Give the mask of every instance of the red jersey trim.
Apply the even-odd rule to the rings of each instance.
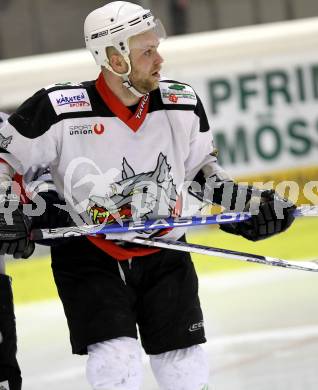
[[[20,201],[22,204],[26,204],[30,203],[31,194],[26,192],[25,185],[23,180],[23,176],[16,173],[13,178],[13,188],[16,193],[16,194],[20,196]]]
[[[110,89],[104,79],[103,73],[101,73],[96,81],[96,88],[105,103],[116,116],[135,132],[140,128],[143,123],[145,119],[149,109],[149,104],[150,96],[151,95],[147,94],[140,99],[138,106],[135,113],[132,113]]]
[[[114,241],[106,240],[102,237],[88,236],[87,237],[93,244],[106,253],[115,259],[119,261],[127,260],[133,257],[145,256],[156,253],[160,251],[160,249],[146,248],[134,247],[127,249],[115,244]]]
[[[145,119],[149,109],[149,94],[147,94],[141,98],[135,113],[132,113],[110,89],[105,81],[103,74],[101,72],[96,82],[96,89],[105,103],[116,116],[126,124],[129,128],[135,132],[141,127]],[[106,240],[102,237],[88,236],[87,238],[97,247],[115,259],[120,261],[129,259],[133,257],[137,257],[144,256],[159,252],[160,249],[147,248],[133,247],[128,249],[120,246],[110,240]]]
[[[14,191],[20,198],[20,202],[24,204],[28,203],[31,201],[30,200],[26,193],[22,175],[15,173],[13,178],[12,181],[12,187]],[[0,164],[5,164],[9,165],[8,162],[3,159],[0,158]]]

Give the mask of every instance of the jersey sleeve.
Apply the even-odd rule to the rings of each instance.
[[[58,139],[56,125],[56,115],[48,97],[46,90],[42,89],[22,104],[9,118],[0,131],[0,158],[4,160],[16,170],[20,174],[24,174],[31,169],[36,170],[40,167],[45,167],[53,163],[57,157]]]
[[[29,171],[26,175],[25,174],[24,180],[28,193],[33,194],[30,196],[34,196],[39,193],[52,191],[57,192],[57,189],[52,177],[51,173],[49,168],[43,168],[45,169],[40,169],[31,176]]]

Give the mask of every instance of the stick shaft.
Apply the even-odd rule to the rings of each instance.
[[[130,232],[132,231],[153,230],[181,227],[195,226],[236,222],[240,222],[250,218],[252,214],[245,212],[239,213],[225,213],[206,216],[178,217],[161,218],[156,220],[136,221],[123,222],[121,225],[117,223],[101,225],[87,225],[61,228],[45,229],[36,229],[31,232],[31,239],[36,240],[61,238],[66,237],[86,235],[97,234],[104,234]]]
[[[177,241],[169,239],[159,238],[155,238],[151,239],[147,238],[134,238],[128,241],[138,244],[161,248],[169,249],[200,254],[238,260],[248,262],[294,269],[306,271],[318,272],[318,263],[313,261],[302,262],[283,260],[282,259],[265,256],[230,250],[219,248],[203,246],[203,245],[187,243],[181,241]]]
[[[220,224],[237,222],[241,222],[250,218],[251,218],[251,214],[247,212],[241,212],[237,213],[225,213],[206,216],[199,216],[175,218],[171,217],[154,220],[125,222],[121,225],[116,223],[108,225],[88,225],[71,227],[48,229],[36,229],[31,232],[31,239],[36,240],[61,238],[66,237],[97,234],[104,234],[128,232],[133,231],[152,230],[181,227],[200,226],[214,224]],[[295,216],[318,216],[318,206],[304,206],[296,209],[295,212]]]

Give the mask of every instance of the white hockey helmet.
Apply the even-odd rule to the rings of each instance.
[[[84,30],[86,46],[91,52],[97,64],[105,67],[114,73],[121,76],[128,76],[131,71],[131,66],[129,56],[130,51],[128,39],[133,36],[144,32],[151,29],[155,31],[160,40],[166,37],[165,30],[159,19],[155,19],[150,11],[136,4],[124,1],[114,1],[91,12],[87,17],[84,24]],[[128,71],[124,74],[118,74],[110,67],[105,48],[111,46],[115,47],[123,56],[128,65]]]

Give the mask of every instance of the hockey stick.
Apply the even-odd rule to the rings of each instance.
[[[34,240],[51,239],[75,236],[98,234],[104,234],[130,232],[132,231],[153,230],[181,227],[194,226],[210,224],[217,224],[243,221],[251,217],[250,213],[243,212],[241,213],[225,213],[206,216],[178,217],[161,218],[156,220],[134,221],[126,221],[121,224],[116,223],[108,224],[85,225],[79,226],[61,228],[43,229],[34,229],[31,233],[31,239]]]
[[[137,244],[145,245],[154,247],[163,248],[181,251],[201,254],[206,255],[226,258],[249,262],[294,269],[308,271],[318,272],[318,261],[290,261],[272,257],[253,254],[214,247],[209,247],[197,244],[193,244],[169,239],[159,238],[155,238],[151,239],[147,238],[134,238],[128,241]]]
[[[294,213],[294,216],[299,217],[299,216],[316,217],[318,216],[318,205],[306,205],[308,206],[303,206],[297,207],[297,208]]]
[[[154,230],[179,227],[199,226],[213,224],[220,224],[237,222],[241,222],[252,217],[250,212],[240,212],[238,213],[224,213],[205,216],[182,217],[172,218],[174,217],[163,218],[155,220],[137,221],[127,221],[120,224],[117,223],[109,224],[84,225],[80,226],[45,229],[36,229],[31,232],[31,239],[36,241],[46,239],[52,239],[86,235],[99,234],[121,233],[125,232],[147,230]],[[318,206],[304,206],[296,209],[295,212],[295,216],[318,216]]]

